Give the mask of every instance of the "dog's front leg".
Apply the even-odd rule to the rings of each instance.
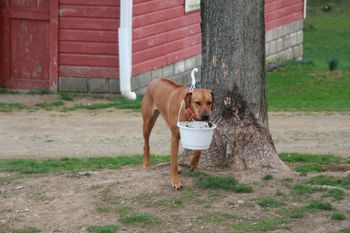
[[[195,170],[198,164],[202,151],[201,150],[197,150],[195,151],[190,163],[190,167],[192,171]]]
[[[182,188],[182,186],[178,173],[177,157],[179,145],[180,136],[179,131],[178,129],[174,129],[173,131],[172,129],[171,144],[171,185],[174,189],[178,190]]]

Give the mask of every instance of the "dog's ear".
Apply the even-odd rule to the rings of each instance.
[[[215,97],[214,99],[214,95],[213,91],[210,91],[212,96],[212,102],[211,109],[213,112],[214,101]]]
[[[187,93],[184,99],[185,103],[185,109],[189,108],[190,107],[192,94],[190,91],[189,93]]]

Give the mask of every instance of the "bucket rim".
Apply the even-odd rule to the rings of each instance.
[[[187,127],[183,125],[180,124],[180,121],[179,121],[178,120],[177,125],[179,128],[193,131],[210,131],[215,129],[217,125],[215,123],[211,123],[212,125],[212,127],[204,128],[193,128]],[[190,121],[181,121],[182,122],[192,122]]]

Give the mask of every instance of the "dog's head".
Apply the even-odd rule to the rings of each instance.
[[[196,89],[191,93],[187,93],[185,97],[186,109],[189,108],[193,111],[197,119],[201,121],[209,121],[209,117],[212,112],[213,108],[214,98],[214,94],[211,90],[205,89]]]

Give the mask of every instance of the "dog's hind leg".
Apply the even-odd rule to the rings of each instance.
[[[144,146],[144,160],[143,167],[146,168],[150,166],[150,149],[149,140],[152,129],[159,115],[159,111],[158,110],[153,108],[153,106],[149,103],[147,103],[147,99],[143,101],[142,106],[143,126]]]

